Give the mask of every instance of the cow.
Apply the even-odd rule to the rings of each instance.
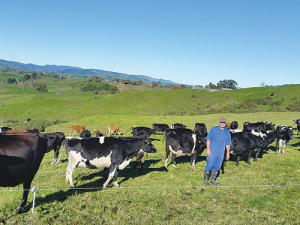
[[[293,138],[293,128],[290,126],[287,127],[283,125],[279,125],[278,127],[277,125],[276,131],[278,134],[278,136],[276,142],[277,153],[285,153],[285,149],[289,141],[289,140]]]
[[[172,123],[171,129],[172,128],[173,129],[182,128],[186,128],[187,126],[181,123]]]
[[[161,132],[163,134],[167,128],[168,130],[169,128],[170,127],[166,124],[160,124],[154,123],[153,125],[152,123],[152,128],[157,132]]]
[[[12,133],[39,133],[39,130],[35,128],[31,130],[21,129],[11,129],[6,132],[7,134]]]
[[[206,126],[204,123],[195,123],[194,132],[198,133],[198,135],[203,136],[206,138],[208,134]]]
[[[116,125],[109,125],[107,129],[107,134],[110,135],[110,133],[116,134],[120,135],[121,133],[119,127]]]
[[[106,133],[103,131],[95,131],[96,135],[96,137],[99,137],[106,136]]]
[[[266,131],[271,130],[275,130],[275,123],[274,125],[271,121],[271,123],[267,123],[263,121],[254,123],[245,122],[243,125],[243,130],[246,130],[250,131],[254,129],[255,130]]]
[[[0,133],[5,134],[8,130],[12,130],[12,128],[11,127],[1,126],[0,127]]]
[[[74,136],[73,135],[73,133],[81,133],[86,130],[84,126],[79,126],[81,125],[77,126],[72,125],[70,128],[71,128],[69,136],[70,135]]]
[[[62,145],[63,141],[65,138],[65,137],[64,133],[60,132],[55,132],[53,133],[48,133],[40,134],[45,138],[46,138],[48,142],[47,143],[47,153],[51,151],[53,148],[54,152],[54,156],[53,159],[51,163],[51,165],[54,165],[58,163],[59,161],[58,154],[59,156],[59,151]],[[62,156],[62,151],[61,154]]]
[[[258,135],[253,134],[252,132],[248,132],[242,131],[243,132],[238,132],[232,133],[231,131],[231,144],[230,149],[231,153],[233,153],[237,155],[236,167],[237,165],[238,167],[240,159],[243,153],[246,153],[248,156],[247,163],[250,164],[250,158],[254,150],[258,148],[267,150],[268,146],[267,141],[266,143],[265,137],[262,137]]]
[[[84,138],[91,137],[91,132],[89,130],[85,130],[81,132],[79,136],[80,138]]]
[[[297,120],[293,120],[294,122],[297,126],[297,135],[299,135],[300,131],[300,119],[295,119]]]
[[[132,132],[130,132],[134,135],[132,136],[141,136],[148,135],[149,137],[153,134],[156,134],[156,130],[148,127],[132,127],[131,130],[132,128]]]
[[[187,155],[191,154],[191,160],[190,162],[193,167],[195,166],[196,157],[202,153],[206,147],[206,140],[205,142],[201,142],[199,137],[196,133],[189,129],[185,129],[181,128],[182,129],[170,129],[165,132],[166,146],[165,167],[167,168],[168,157],[169,157],[171,151],[172,153],[171,162],[175,168],[176,164],[175,159],[177,155]]]
[[[72,174],[75,167],[84,167],[92,169],[98,169],[106,167],[110,168],[109,169],[109,175],[107,180],[103,185],[103,189],[106,189],[111,179],[114,178],[114,185],[118,187],[119,185],[117,181],[118,169],[122,170],[130,163],[131,159],[135,156],[141,151],[149,153],[156,153],[157,151],[155,147],[151,144],[151,140],[147,138],[135,138],[131,137],[125,138],[108,137],[104,137],[98,138],[93,137],[89,138],[81,139],[76,139],[72,138],[65,140],[66,149],[68,153],[69,161],[66,171],[66,182],[69,182],[70,186],[74,187],[72,179]]]
[[[238,128],[238,122],[237,121],[233,121],[230,123],[228,122],[226,123],[226,127],[230,130],[234,130]]]
[[[43,138],[40,133],[16,133],[12,134],[0,134],[0,187],[13,187],[23,183],[23,195],[21,203],[18,208],[18,213],[24,213],[24,208],[27,202],[28,193],[29,193],[31,184],[40,166],[42,160],[44,156],[47,151],[47,139]]]

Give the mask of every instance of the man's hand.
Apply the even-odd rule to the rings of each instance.
[[[207,149],[207,156],[210,156],[211,154],[211,153],[210,149]]]

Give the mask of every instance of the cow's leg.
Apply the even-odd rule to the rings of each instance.
[[[58,162],[59,148],[57,145],[54,149],[54,156],[52,161],[51,164],[52,165],[56,164]]]
[[[68,162],[69,161],[68,165],[66,169],[66,182],[69,182],[70,186],[70,187],[74,187],[74,185],[72,179],[72,175],[73,171],[75,168],[77,164],[74,160],[72,160],[71,154],[69,154],[69,158]]]
[[[261,148],[257,148],[257,150],[254,161],[257,162],[257,159],[261,151]]]
[[[167,169],[167,165],[169,154],[170,154],[170,150],[166,147],[166,151],[165,162],[165,166]]]
[[[241,155],[237,155],[236,167],[237,166],[239,166],[239,162],[241,158]]]
[[[103,185],[103,189],[106,189],[108,184],[109,184],[109,183],[113,178],[115,175],[117,168],[117,166],[116,165],[112,166],[112,164],[109,169],[109,173],[108,178],[104,184]]]
[[[194,167],[195,167],[196,155],[198,154],[192,154],[191,156],[191,160],[190,164]]]
[[[248,152],[247,164],[251,164],[250,161],[250,157],[251,159],[252,152]]]
[[[118,187],[120,186],[117,181],[118,173],[119,172],[118,169],[116,169],[114,175],[114,184],[117,188]]]
[[[33,179],[30,179],[30,180],[23,183],[23,195],[20,206],[18,208],[18,213],[23,213],[25,209],[24,208],[27,202],[27,200],[31,184],[31,183]]]
[[[171,160],[171,161],[173,165],[173,167],[176,167],[176,163],[175,158],[176,158],[176,154],[172,153]]]

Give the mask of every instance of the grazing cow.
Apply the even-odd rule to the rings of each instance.
[[[293,120],[297,126],[297,135],[299,135],[300,131],[300,119],[295,119],[297,120]]]
[[[12,133],[39,133],[39,130],[35,128],[36,129],[31,130],[19,129],[11,129],[6,132],[7,134]]]
[[[70,133],[70,135],[73,135],[73,133],[81,133],[86,130],[84,126],[73,126],[73,125],[69,128],[71,128]]]
[[[93,169],[99,168],[109,167],[109,174],[108,178],[104,184],[102,189],[105,189],[112,178],[114,178],[114,185],[119,186],[117,179],[118,173],[118,169],[122,170],[130,163],[131,159],[135,156],[141,151],[149,153],[156,153],[157,151],[151,143],[150,139],[146,138],[124,138],[106,137],[98,138],[90,137],[92,138],[80,139],[70,139],[65,142],[66,149],[68,153],[69,161],[66,171],[66,182],[69,182],[70,186],[74,187],[72,179],[72,174],[75,167],[85,167]]]
[[[277,141],[276,139],[276,144],[277,152],[280,153],[285,153],[285,149],[289,141],[289,140],[293,138],[293,128],[290,126],[287,127],[283,125],[279,125],[281,126],[277,126],[276,131],[278,134]]]
[[[254,129],[255,130],[266,131],[271,130],[275,130],[275,123],[274,125],[271,121],[271,123],[267,123],[263,121],[262,122],[258,122],[254,123],[245,122],[243,125],[243,129],[246,130],[250,131]]]
[[[202,153],[206,147],[206,140],[205,142],[201,142],[199,137],[196,133],[189,129],[185,129],[181,128],[182,129],[170,129],[165,132],[166,143],[166,147],[165,166],[167,169],[167,163],[170,152],[172,152],[172,154],[171,161],[174,167],[176,167],[176,163],[175,161],[176,155],[186,155],[191,154],[191,160],[190,162],[193,167],[195,166],[196,157]]]
[[[156,134],[156,130],[148,127],[132,127],[131,130],[132,128],[132,132],[130,132],[134,135],[133,136],[139,137],[137,136],[141,136],[148,135],[149,137],[153,134]]]
[[[20,133],[16,134],[0,134],[0,187],[13,187],[23,183],[23,197],[20,205],[18,209],[18,213],[24,212],[24,208],[27,202],[28,193],[29,193],[31,184],[45,154],[47,150],[47,139],[43,138],[37,133]]]
[[[91,137],[91,132],[88,130],[84,130],[84,131],[80,133],[80,138],[84,138]]]
[[[103,131],[96,131],[95,134],[96,132],[96,137],[99,137],[106,136],[106,133]]]
[[[240,132],[232,133],[231,131],[231,142],[230,151],[236,154],[237,156],[237,160],[236,164],[238,167],[240,159],[243,153],[246,153],[248,156],[247,163],[250,164],[250,158],[254,150],[258,148],[267,150],[268,146],[268,145],[264,137],[259,136],[255,135],[251,132]]]
[[[61,146],[65,137],[64,133],[60,132],[55,132],[53,133],[48,133],[40,134],[45,138],[46,138],[48,142],[47,143],[47,152],[50,152],[53,148],[54,152],[54,157],[51,163],[51,165],[57,164],[59,161],[58,157]],[[62,153],[61,154],[62,156]]]
[[[152,124],[152,128],[157,132],[159,132],[164,133],[166,129],[169,129],[169,126],[166,124],[154,124],[156,123]]]
[[[199,133],[197,134],[206,138],[208,134],[206,126],[204,123],[195,123],[195,126],[194,131],[197,133]]]
[[[182,128],[186,128],[187,126],[181,123],[172,123],[171,129],[172,128],[173,129]]]
[[[5,134],[8,130],[12,130],[12,128],[10,127],[0,126],[0,133]]]
[[[121,133],[119,127],[116,125],[109,125],[107,129],[107,134],[110,135],[110,133],[116,134],[120,135]]]

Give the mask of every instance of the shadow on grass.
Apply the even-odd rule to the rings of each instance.
[[[56,201],[61,202],[65,201],[68,197],[73,195],[76,193],[102,191],[102,187],[108,177],[109,171],[108,167],[100,171],[95,169],[96,172],[85,176],[85,175],[81,176],[73,177],[73,180],[75,184],[76,188],[67,190],[67,191],[63,190],[59,190],[52,193],[44,197],[38,197],[37,195],[36,201],[37,205],[42,206],[40,205],[51,203]],[[123,177],[123,179],[119,181],[119,185],[130,178],[134,178],[142,176],[155,171],[160,171],[164,172],[166,171],[165,167],[157,168],[153,168],[149,166],[156,164],[162,160],[145,160],[144,170],[133,170],[133,165],[136,162],[131,162],[127,167],[119,171],[118,178]],[[76,180],[78,181],[79,179],[88,180],[95,178],[96,177],[101,178],[92,182],[82,185],[76,185]],[[28,212],[32,207],[32,202],[28,202],[25,208],[25,212]],[[112,180],[107,188],[113,187],[113,180]]]

